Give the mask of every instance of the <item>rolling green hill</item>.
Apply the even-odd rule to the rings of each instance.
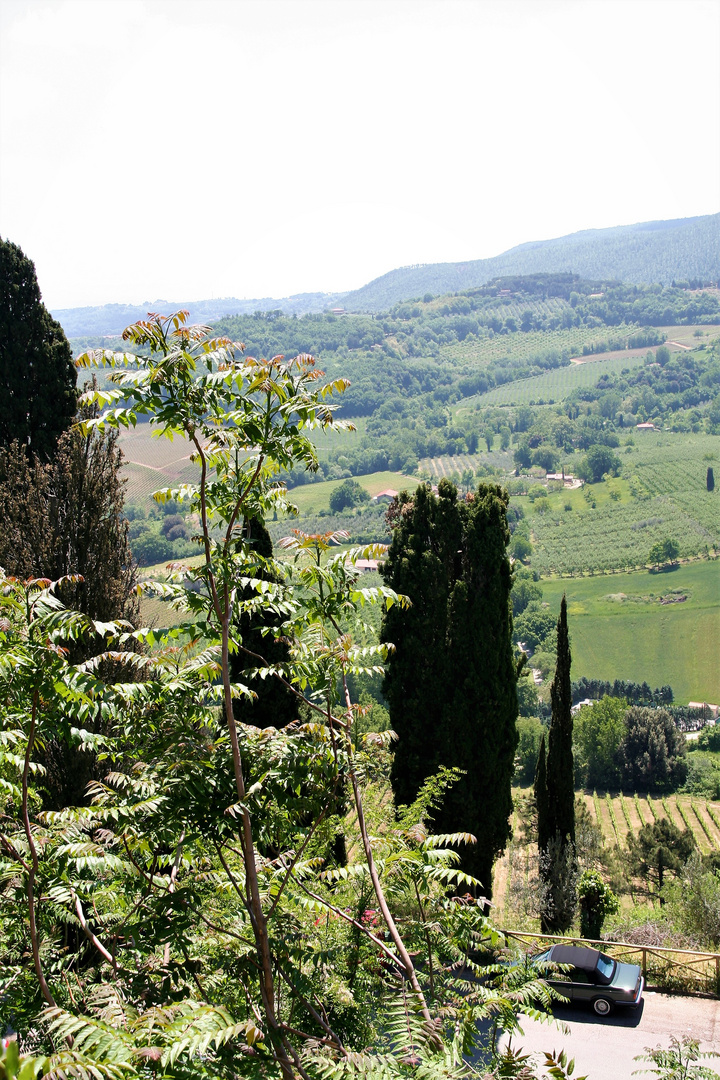
[[[701,217],[642,223],[605,229],[587,230],[554,239],[523,244],[493,258],[464,262],[427,264],[396,269],[345,295],[343,303],[351,311],[379,311],[411,297],[460,291],[482,285],[498,276],[569,272],[592,278],[607,278],[637,283],[659,282],[668,284],[673,280],[695,278],[717,280],[720,275],[720,214]]]
[[[194,322],[212,322],[225,316],[277,311],[290,315],[324,312],[341,305],[351,312],[379,312],[409,298],[453,293],[480,286],[499,276],[570,272],[588,278],[629,282],[670,284],[673,280],[717,281],[720,276],[720,214],[583,231],[554,239],[525,243],[492,258],[455,263],[440,263],[400,268],[380,276],[359,289],[345,293],[303,293],[283,298],[239,299],[234,297],[192,301],[155,300],[133,305],[120,304],[52,310],[53,316],[60,322],[69,338],[113,336],[151,310],[167,312],[187,307]]]

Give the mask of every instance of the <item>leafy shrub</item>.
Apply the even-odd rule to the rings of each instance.
[[[671,916],[675,924],[700,943],[717,948],[720,944],[720,872],[709,868],[698,852],[693,852],[676,880],[665,885],[663,891],[663,899],[670,909]]]
[[[522,717],[533,717],[537,716],[538,708],[538,694],[530,671],[528,670],[519,678],[516,687],[518,702],[519,715]]]
[[[670,715],[666,710],[643,707],[630,707],[625,716],[625,733],[617,755],[621,784],[625,790],[654,791],[666,791],[675,790],[684,784],[687,776],[686,745],[685,737],[676,727]]]
[[[531,601],[541,602],[543,594],[541,586],[533,580],[532,573],[527,570],[523,569],[516,573],[511,595],[513,610],[513,618],[517,618],[527,607]]]
[[[700,795],[710,799],[720,799],[720,754],[713,753],[700,750],[695,750],[687,755],[687,777],[684,790]]]
[[[547,637],[555,630],[556,620],[548,608],[543,607],[539,601],[531,601],[515,622],[513,634],[515,640],[524,642],[533,650]]]
[[[543,733],[545,728],[537,717],[521,716],[517,722],[517,729],[519,736],[519,740],[515,758],[515,777],[520,783],[529,784],[533,783]]]
[[[674,563],[678,558],[680,550],[677,542],[668,537],[658,541],[651,547],[648,558],[649,562],[658,565],[668,562]]]
[[[610,447],[604,445],[596,444],[588,449],[578,469],[578,475],[583,479],[591,483],[600,482],[605,474],[616,475],[620,472],[621,464],[620,460]]]
[[[140,566],[148,566],[198,553],[197,549],[184,538],[187,534],[184,524],[172,527],[164,536],[157,522],[143,523],[137,522],[131,527],[130,536],[131,549],[133,557]]]
[[[510,541],[509,550],[510,555],[521,561],[528,559],[532,553],[532,544],[528,536],[523,532],[517,529]]]
[[[186,532],[184,519],[178,514],[172,514],[165,517],[160,527],[162,535],[171,539],[175,539],[179,536],[185,536]],[[182,533],[178,533],[173,537],[169,537],[170,531],[181,529]]]
[[[599,873],[594,870],[585,870],[580,877],[577,890],[581,916],[581,935],[586,938],[599,939],[605,917],[616,914],[619,909],[619,901],[608,885],[604,881]]]
[[[696,747],[701,750],[715,752],[720,752],[720,723],[714,725],[705,727],[700,733],[696,742]]]
[[[618,751],[626,731],[624,719],[627,706],[624,700],[605,696],[595,704],[581,707],[574,720],[573,735],[573,748],[577,780],[584,786],[595,788],[617,788],[620,780],[620,771],[617,760]]]
[[[355,479],[347,479],[341,484],[331,493],[329,501],[330,508],[334,513],[339,513],[346,509],[357,506],[370,500],[370,496]]]
[[[555,669],[557,661],[557,657],[554,647],[554,643],[549,639],[545,639],[534,652],[532,658],[532,667],[540,671],[545,679]]]

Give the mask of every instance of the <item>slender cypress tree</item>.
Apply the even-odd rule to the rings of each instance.
[[[274,727],[281,728],[298,719],[299,714],[297,697],[275,678],[260,679],[256,677],[250,685],[256,696],[253,700],[243,697],[234,700],[233,711],[238,722],[260,728]],[[263,606],[253,613],[245,611],[237,618],[236,628],[242,644],[248,651],[263,658],[267,664],[281,666],[289,660],[288,646],[267,632],[280,624],[281,618]],[[259,579],[275,580],[263,564],[263,560],[272,558],[273,548],[270,536],[263,522],[257,519],[246,519],[243,526],[244,535],[258,558],[258,566],[254,572]],[[249,653],[239,652],[231,655],[230,667],[233,680],[243,682],[243,672],[263,665]],[[256,594],[249,588],[244,591],[243,600],[252,599]]]
[[[552,709],[545,774],[536,781],[536,797],[538,805],[538,841],[540,873],[544,886],[544,896],[541,914],[541,929],[548,933],[564,932],[571,926],[576,904],[575,884],[577,876],[575,848],[574,770],[572,748],[572,699],[570,675],[571,659],[567,622],[567,603],[563,594],[557,628],[557,665],[551,689]]]
[[[507,492],[495,485],[483,485],[459,502],[455,486],[443,479],[436,498],[426,486],[420,486],[412,497],[402,492],[391,548],[383,572],[387,584],[413,601],[409,609],[392,608],[385,616],[380,638],[397,646],[389,659],[384,685],[392,726],[399,736],[391,773],[397,803],[411,802],[425,779],[443,765],[464,769],[464,775],[447,793],[433,820],[439,832],[469,831],[477,837],[477,844],[461,848],[462,867],[481,880],[485,896],[491,893],[493,863],[510,838],[509,818],[512,811],[511,782],[517,738],[516,670],[513,655],[509,596],[512,580],[508,556]]]
[[[547,848],[550,837],[548,816],[547,777],[547,760],[545,738],[545,734],[543,733],[537,762],[534,785],[537,816],[538,848],[540,852],[544,852]]]
[[[7,447],[16,440],[46,462],[52,457],[59,437],[72,423],[77,406],[76,373],[71,350],[61,326],[52,318],[42,302],[33,263],[17,245],[0,238],[0,446]]]
[[[572,745],[573,720],[572,716],[571,665],[571,654],[569,645],[566,598],[563,594],[557,628],[557,661],[555,674],[551,687],[551,722],[548,740],[547,769],[548,823],[550,837],[558,835],[563,842],[575,843],[574,772]]]

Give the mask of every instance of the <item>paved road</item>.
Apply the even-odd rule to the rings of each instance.
[[[607,1019],[597,1018],[591,1010],[558,1007],[554,1015],[570,1027],[570,1035],[562,1035],[558,1028],[525,1019],[523,1023],[524,1037],[517,1036],[512,1043],[532,1052],[564,1049],[576,1062],[574,1076],[587,1075],[588,1080],[630,1080],[634,1071],[649,1067],[648,1063],[634,1061],[635,1055],[643,1053],[645,1046],[668,1048],[672,1034],[679,1038],[686,1034],[700,1041],[702,1051],[720,1050],[720,1002],[715,1000],[664,995],[646,991],[643,1002],[637,1010],[618,1011]],[[720,1058],[715,1062],[711,1059],[705,1063],[720,1073]]]

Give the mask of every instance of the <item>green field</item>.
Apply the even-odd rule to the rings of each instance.
[[[603,374],[619,374],[622,370],[640,366],[644,363],[647,349],[616,355],[607,359],[587,357],[582,363],[571,363],[543,374],[503,384],[483,394],[464,399],[454,410],[459,414],[471,407],[522,405],[540,402],[548,403],[561,401],[577,388],[595,385]]]
[[[680,565],[676,570],[664,573],[639,572],[583,578],[542,580],[543,594],[553,612],[559,612],[562,593],[567,595],[572,654],[572,676],[613,680],[646,681],[652,686],[672,685],[677,703],[700,701],[720,703],[720,561],[713,560]],[[685,601],[661,603],[659,598],[685,595]]]
[[[339,480],[330,480],[295,487],[289,491],[289,500],[303,513],[329,509],[329,499],[332,491],[345,481]],[[409,477],[399,473],[387,471],[353,477],[372,497],[386,489],[399,490],[406,488],[414,490],[419,483],[418,478]]]
[[[586,793],[582,795],[593,823],[599,828],[604,849],[626,848],[629,832],[637,833],[644,824],[651,824],[656,820],[668,818],[682,830],[687,826],[692,833],[699,851],[704,855],[720,849],[720,804],[699,796],[680,794],[665,797],[627,794]],[[523,913],[518,903],[518,894],[523,891],[523,877],[527,882],[528,868],[536,855],[535,845],[526,843],[518,824],[516,811],[513,816],[513,838],[503,856],[494,866],[493,902],[496,906],[496,920],[499,925],[516,925],[523,920]],[[630,910],[637,904],[649,904],[638,882],[629,881],[630,892],[621,898],[621,910]],[[513,794],[516,807],[519,796],[526,793],[527,789],[515,788]]]

